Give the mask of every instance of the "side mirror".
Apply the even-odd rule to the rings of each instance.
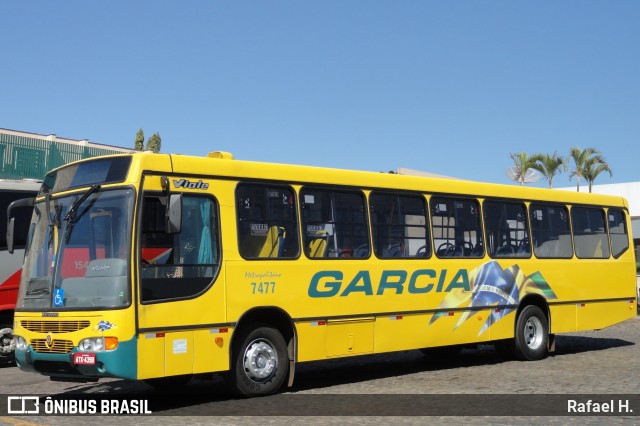
[[[182,194],[177,194],[169,194],[168,198],[168,202],[166,208],[166,232],[171,234],[180,233],[181,229],[182,205]]]
[[[10,254],[13,254],[14,250],[14,233],[15,219],[16,218],[12,217],[9,220],[8,218],[6,235],[7,249]]]
[[[14,239],[15,217],[13,217],[12,212],[13,208],[26,207],[34,207],[34,198],[24,198],[22,199],[16,200],[9,204],[7,208],[7,227],[6,234],[7,246],[8,252],[12,254],[14,251]]]

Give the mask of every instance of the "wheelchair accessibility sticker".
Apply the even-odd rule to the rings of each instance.
[[[54,291],[54,297],[53,306],[56,307],[60,307],[64,306],[64,289],[60,288],[56,288]]]

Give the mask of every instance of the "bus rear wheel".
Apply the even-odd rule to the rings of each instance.
[[[529,305],[522,310],[518,318],[516,323],[514,343],[514,354],[518,360],[540,360],[546,358],[548,354],[549,328],[548,320],[542,309],[534,305]]]
[[[251,396],[269,395],[277,392],[284,382],[288,368],[288,359],[286,343],[281,333],[276,329],[265,326],[249,329],[238,337],[238,343],[234,347],[232,368],[227,377],[227,382],[233,390],[242,395]]]

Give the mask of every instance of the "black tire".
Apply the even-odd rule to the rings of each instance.
[[[15,361],[15,344],[13,338],[13,329],[11,325],[7,322],[6,318],[0,321],[0,365],[12,365]]]
[[[275,394],[282,385],[287,375],[289,365],[287,351],[287,345],[281,333],[276,329],[266,326],[257,326],[241,332],[234,344],[233,356],[231,369],[226,377],[226,381],[234,392],[247,396],[256,396]]]
[[[537,306],[533,305],[528,305],[521,311],[516,323],[514,345],[514,353],[517,359],[531,361],[545,359],[548,355],[549,327],[547,318],[543,311]]]

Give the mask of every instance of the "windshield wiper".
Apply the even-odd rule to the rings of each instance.
[[[62,219],[66,222],[66,226],[64,230],[64,241],[66,245],[70,238],[72,230],[74,226],[87,211],[88,211],[89,207],[85,208],[78,216],[76,212],[81,205],[87,200],[89,196],[95,193],[100,190],[100,185],[93,185],[90,189],[79,198],[75,201],[67,213]]]
[[[100,185],[94,185],[79,198],[75,201],[63,219],[65,221],[77,222],[82,215],[76,218],[76,211],[89,196],[96,192],[100,190]]]
[[[47,295],[52,293],[51,292],[50,289],[49,289],[45,287],[41,287],[43,288],[39,288],[32,290],[26,292],[26,295],[31,296]]]

